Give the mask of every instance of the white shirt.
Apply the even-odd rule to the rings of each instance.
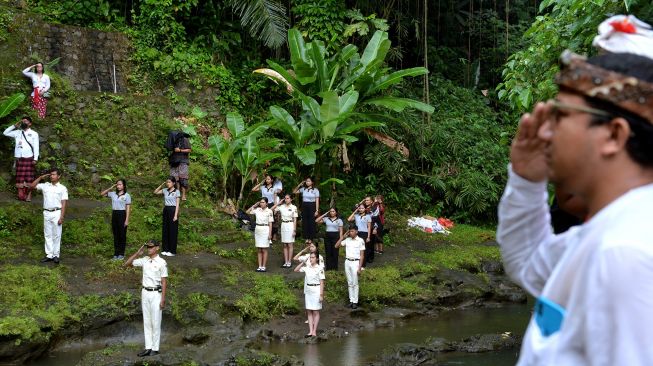
[[[341,245],[346,248],[345,254],[346,258],[353,259],[360,259],[360,252],[365,250],[365,242],[362,238],[358,237],[352,238],[348,236],[347,238],[341,241]]]
[[[270,208],[260,209],[262,208],[258,207],[253,210],[253,214],[255,215],[256,219],[256,224],[259,225],[267,225],[272,222],[274,222],[273,212]]]
[[[31,79],[34,88],[39,88],[39,93],[42,94],[46,92],[50,89],[50,79],[48,75],[44,73],[40,77],[35,73],[30,71],[30,66],[22,71],[23,74]],[[31,96],[34,96],[34,92],[32,90]]]
[[[167,262],[158,255],[152,259],[149,257],[143,257],[135,260],[131,263],[135,267],[143,267],[142,286],[151,288],[161,286],[161,278],[168,277],[167,266]]]
[[[623,195],[598,212],[591,220],[560,235],[554,235],[551,229],[546,187],[546,183],[533,183],[523,179],[510,170],[508,183],[499,207],[499,223],[497,239],[501,245],[504,267],[511,278],[534,296],[545,297],[563,307],[566,313],[559,332],[544,337],[533,316],[523,339],[518,365],[546,365],[567,366],[598,365],[622,365],[637,366],[650,365],[653,360],[653,249],[653,237],[649,228],[653,210],[653,185],[637,188]]]
[[[8,137],[13,137],[15,140],[15,149],[14,156],[17,158],[23,158],[34,157],[34,160],[38,161],[39,155],[39,138],[38,133],[30,128],[24,131],[16,128],[13,124],[3,131],[3,134]],[[25,136],[23,138],[23,131]],[[31,149],[29,144],[31,144]]]
[[[305,272],[305,285],[312,284],[312,285],[316,284],[320,284],[320,280],[325,280],[324,266],[320,265],[312,266],[309,264],[300,268],[300,272]]]
[[[293,222],[295,217],[296,219],[298,216],[298,211],[296,206],[292,204],[288,205],[283,204],[278,206],[277,206],[276,210],[280,212],[282,222]]]
[[[36,185],[36,190],[42,191],[43,195],[43,209],[53,209],[62,207],[62,201],[68,200],[68,193],[67,188],[60,183],[54,185],[48,181],[47,183],[40,183]]]

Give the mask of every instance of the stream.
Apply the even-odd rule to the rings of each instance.
[[[293,342],[280,342],[264,343],[260,345],[262,350],[288,357],[295,356],[307,366],[347,365],[352,366],[369,364],[386,349],[400,343],[409,343],[420,344],[430,337],[458,341],[477,334],[499,333],[510,332],[516,335],[523,335],[531,313],[531,302],[527,304],[512,304],[488,308],[473,308],[443,312],[437,317],[420,318],[398,321],[394,327],[359,331],[342,338],[333,338],[325,342],[314,344],[305,344]],[[518,348],[498,352],[472,353],[449,352],[439,354],[437,360],[442,365],[506,366],[516,364]],[[37,360],[26,364],[32,366],[68,366],[76,364],[87,352],[103,348],[108,342],[99,341],[88,344],[65,345]],[[129,343],[138,343],[142,341],[138,324],[134,324],[134,329],[126,336]]]
[[[346,337],[316,344],[282,343],[281,342],[265,344],[261,348],[266,351],[289,357],[294,355],[304,362],[306,366],[349,365],[347,366],[366,365],[373,360],[385,349],[399,343],[411,343],[420,344],[430,337],[457,341],[478,334],[511,332],[521,336],[525,330],[531,314],[531,303],[519,305],[506,305],[494,308],[477,308],[444,312],[435,318],[417,318],[405,321],[400,326],[353,333]],[[493,366],[512,365],[516,364],[519,348],[509,350],[474,354],[456,352],[439,354],[438,361],[443,365],[456,365]]]

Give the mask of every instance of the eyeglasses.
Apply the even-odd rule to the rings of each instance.
[[[556,100],[552,100],[549,102],[553,105],[552,111],[552,115],[557,122],[560,117],[560,110],[564,109],[576,111],[586,113],[597,116],[602,117],[612,117],[611,114],[605,111],[589,107],[578,105],[563,103]]]

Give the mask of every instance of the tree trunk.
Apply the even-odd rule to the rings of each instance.
[[[428,0],[424,0],[424,32],[423,36],[424,50],[424,67],[428,69],[428,7]],[[424,75],[424,100],[426,104],[430,104],[429,76],[428,73]],[[426,123],[430,123],[431,117],[429,113],[424,113]]]

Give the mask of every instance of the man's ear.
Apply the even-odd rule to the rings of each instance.
[[[628,121],[621,117],[617,117],[601,127],[606,128],[606,133],[604,136],[600,149],[601,153],[606,156],[612,156],[626,149],[627,140],[632,136],[632,131],[628,122]]]

